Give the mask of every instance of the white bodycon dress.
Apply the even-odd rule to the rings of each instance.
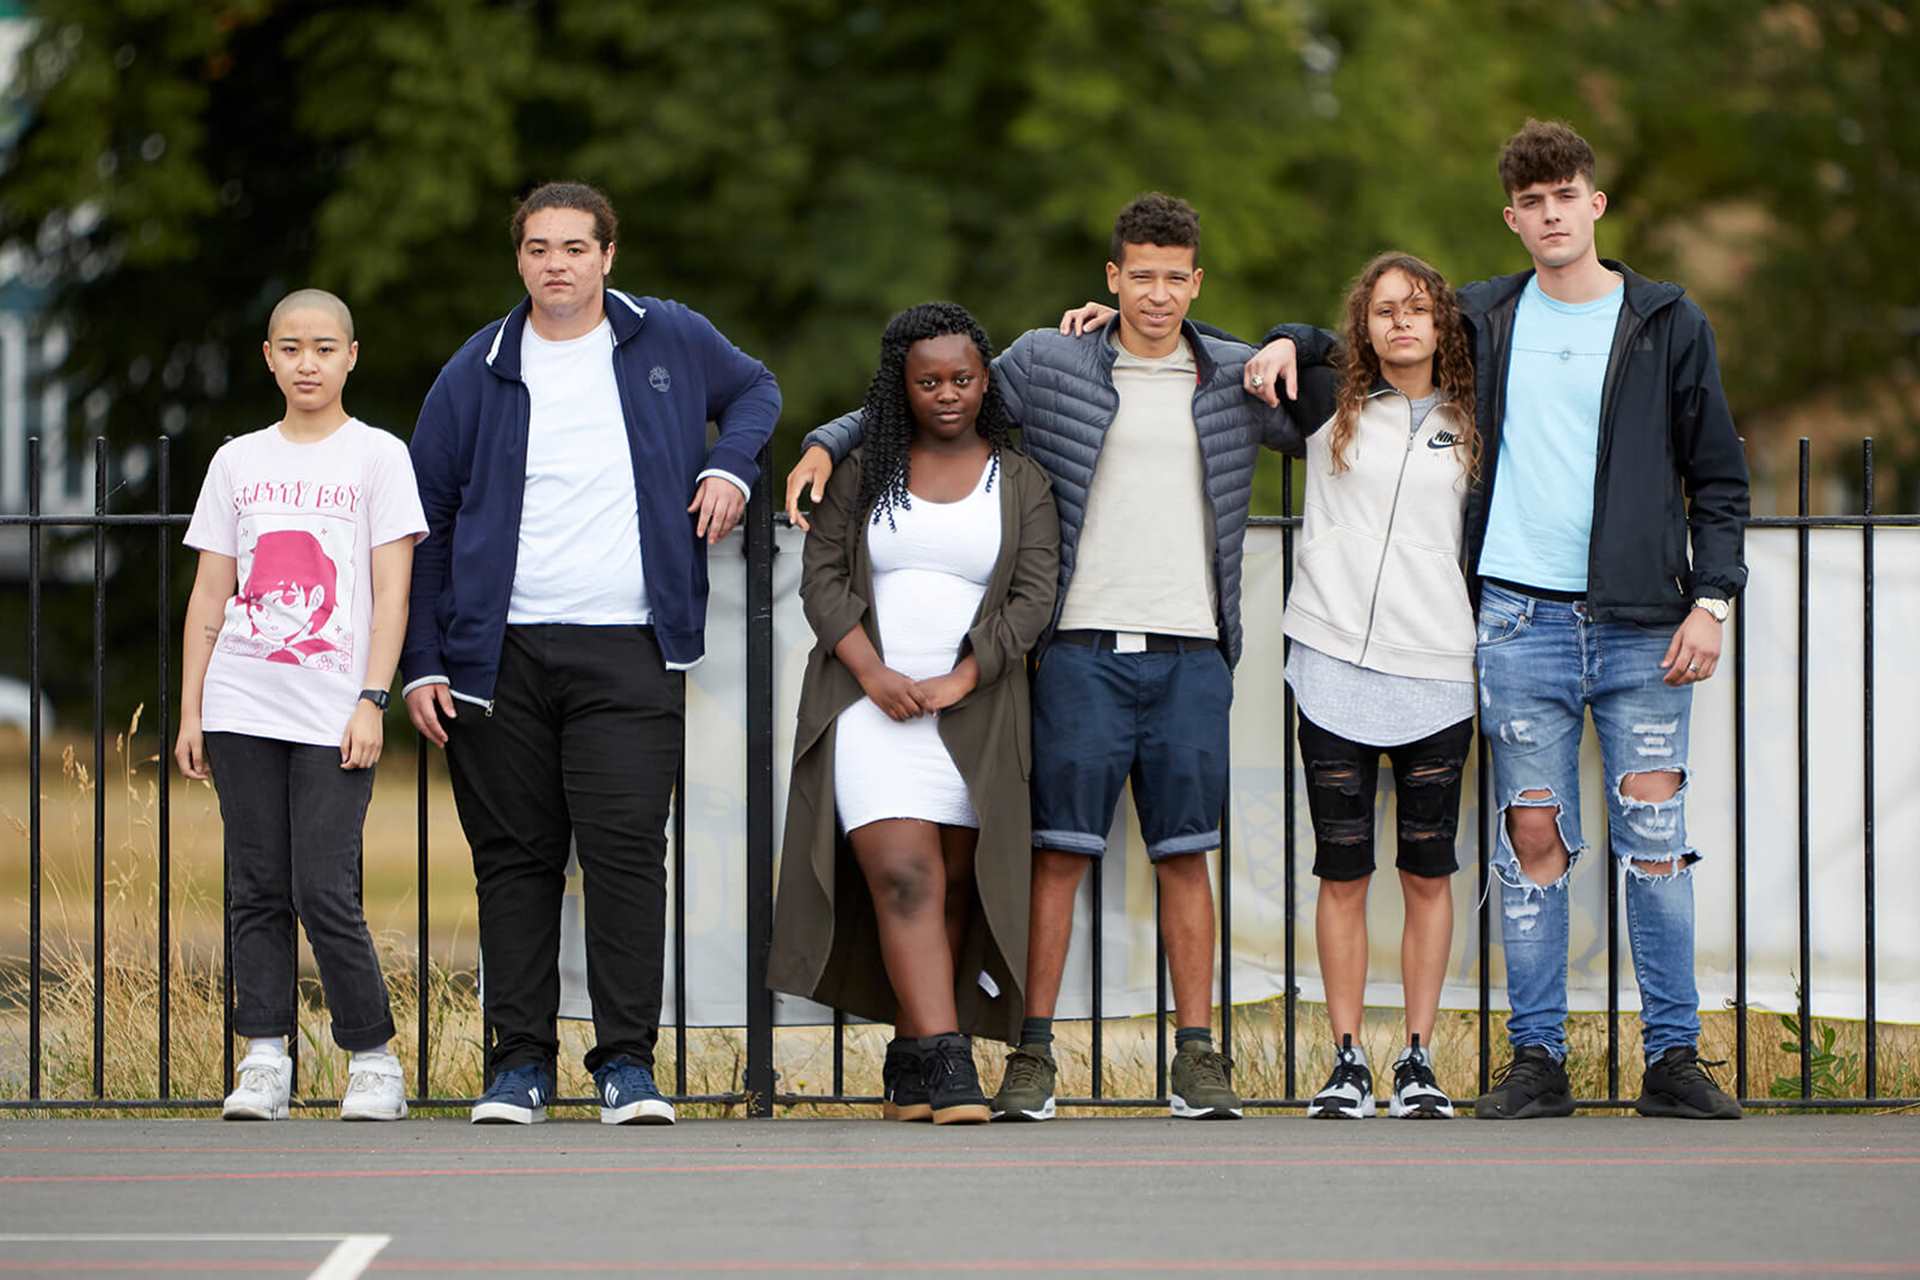
[[[947,674],[955,665],[999,555],[1001,536],[996,460],[990,461],[970,494],[957,502],[936,503],[914,495],[908,509],[894,508],[892,526],[884,515],[866,530],[873,575],[873,603],[885,665],[915,680]],[[906,818],[977,828],[979,823],[963,780],[937,731],[938,713],[896,723],[865,696],[843,711],[837,721],[834,772],[836,809],[841,829],[850,831],[879,819]]]

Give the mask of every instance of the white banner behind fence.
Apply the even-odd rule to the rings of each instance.
[[[1809,773],[1813,1008],[1826,1016],[1860,1017],[1864,1010],[1863,658],[1862,539],[1858,530],[1814,530],[1810,536]],[[737,1026],[745,1023],[745,727],[744,560],[737,535],[714,553],[707,657],[688,681],[686,962],[688,1019],[692,1025]],[[1798,963],[1797,531],[1759,528],[1748,533],[1751,586],[1734,619],[1747,628],[1747,929],[1749,1001],[1757,1009],[1792,1009]],[[1244,590],[1247,649],[1237,672],[1233,725],[1232,813],[1233,997],[1238,1004],[1284,993],[1285,755],[1281,645],[1283,546],[1279,528],[1250,530]],[[1920,737],[1911,725],[1920,704],[1920,673],[1908,659],[1920,630],[1920,530],[1886,528],[1876,533],[1878,1013],[1887,1021],[1920,1022],[1920,857]],[[1696,868],[1698,966],[1703,1008],[1731,1002],[1735,978],[1734,844],[1735,794],[1732,630],[1719,674],[1695,695],[1688,828],[1703,858]],[[1111,1017],[1155,1009],[1152,878],[1129,801],[1116,816],[1104,882],[1103,1012]],[[1606,874],[1603,779],[1590,734],[1583,771],[1584,827],[1593,851],[1575,874],[1570,998],[1574,1009],[1606,1008]],[[781,830],[799,684],[812,639],[798,602],[801,534],[781,527],[775,556],[775,832]],[[1442,1003],[1454,1008],[1477,1007],[1477,776],[1469,766],[1462,817],[1453,955]],[[1312,932],[1316,891],[1304,777],[1296,762],[1296,916],[1298,984],[1303,998],[1321,998]],[[1400,898],[1396,876],[1376,875],[1370,903],[1371,1004],[1397,1005]],[[563,1010],[588,1017],[577,876],[567,902],[563,948]],[[1089,894],[1082,895],[1060,1011],[1063,1018],[1090,1012]],[[1391,777],[1382,769],[1380,867],[1392,867]],[[810,1002],[781,998],[776,1015],[782,1023],[824,1021],[829,1012]],[[1620,960],[1623,1007],[1638,1007],[1623,927]],[[1504,1008],[1504,971],[1496,939],[1492,975],[1495,1008]],[[669,970],[665,1021],[672,1022],[679,997]]]

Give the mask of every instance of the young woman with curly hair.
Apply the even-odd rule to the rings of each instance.
[[[1465,498],[1479,464],[1472,363],[1452,290],[1438,271],[1408,254],[1386,253],[1371,261],[1351,286],[1346,302],[1342,364],[1310,375],[1302,387],[1300,422],[1321,424],[1308,440],[1303,535],[1284,627],[1292,642],[1286,675],[1300,705],[1299,736],[1316,839],[1316,939],[1334,1038],[1334,1070],[1308,1111],[1315,1117],[1358,1118],[1375,1114],[1372,1074],[1358,1043],[1368,961],[1366,896],[1374,865],[1374,809],[1380,756],[1392,761],[1397,809],[1397,861],[1406,906],[1401,949],[1409,1043],[1395,1062],[1391,1115],[1416,1118],[1451,1117],[1453,1104],[1435,1082],[1429,1046],[1450,947],[1455,841],[1464,761],[1473,739],[1475,630],[1461,558]]]
[[[1031,751],[1026,656],[1052,615],[1058,576],[1058,523],[1048,479],[1010,442],[1011,421],[989,373],[990,340],[963,307],[930,302],[904,311],[888,324],[866,402],[864,445],[835,470],[808,528],[800,593],[817,639],[802,687],[770,971],[772,985],[896,1027],[883,1067],[887,1117],[951,1123],[990,1119],[972,1055],[971,1032],[1011,1038],[1022,1017],[1032,834],[1026,778]]]

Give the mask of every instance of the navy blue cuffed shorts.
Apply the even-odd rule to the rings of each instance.
[[[1115,810],[1129,777],[1147,851],[1153,860],[1211,850],[1220,844],[1220,820],[1227,792],[1232,678],[1223,653],[1215,642],[1185,641],[1180,651],[1120,652],[1056,641],[1046,648],[1032,682],[1034,767],[1031,782],[1035,848],[1103,856]]]

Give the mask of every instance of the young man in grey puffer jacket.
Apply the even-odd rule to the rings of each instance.
[[[1030,330],[993,361],[991,370],[1030,455],[1050,475],[1061,521],[1060,594],[1032,686],[1034,836],[1026,1020],[993,1106],[996,1119],[1046,1120],[1054,1116],[1057,1073],[1051,1024],[1071,936],[1074,900],[1089,859],[1102,856],[1120,794],[1131,775],[1142,833],[1155,867],[1178,1026],[1170,1086],[1171,1113],[1182,1118],[1237,1118],[1242,1110],[1211,1034],[1215,903],[1204,853],[1218,847],[1227,787],[1231,670],[1242,650],[1241,563],[1258,446],[1300,454],[1303,438],[1284,407],[1269,407],[1242,392],[1242,370],[1253,348],[1200,333],[1186,316],[1201,287],[1198,217],[1186,202],[1154,192],[1129,203],[1116,220],[1106,272],[1121,318],[1111,331],[1072,337],[1051,329]],[[815,430],[788,481],[788,515],[803,529],[800,494],[819,502],[833,465],[860,443],[860,416],[854,412]]]

